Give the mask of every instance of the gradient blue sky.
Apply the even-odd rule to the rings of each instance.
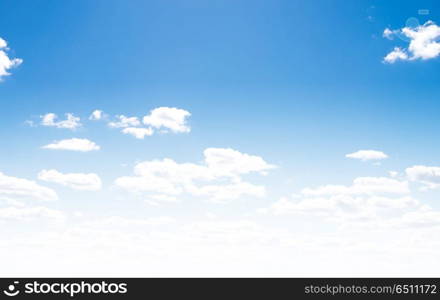
[[[34,180],[41,169],[56,169],[65,173],[98,173],[103,182],[103,190],[98,193],[76,191],[48,184],[60,194],[60,200],[51,207],[71,211],[90,211],[92,215],[124,214],[129,217],[170,215],[192,220],[211,210],[228,217],[245,215],[304,188],[330,184],[349,185],[355,177],[386,176],[391,169],[400,172],[413,165],[440,166],[439,148],[440,76],[440,59],[405,61],[388,64],[382,60],[395,46],[406,47],[407,43],[398,39],[389,40],[381,36],[385,28],[401,29],[409,17],[417,17],[423,25],[428,19],[440,24],[440,7],[437,1],[246,1],[242,0],[140,1],[97,0],[55,1],[4,0],[0,2],[0,36],[8,42],[10,56],[21,58],[25,61],[0,83],[0,97],[2,107],[0,161],[1,171],[9,176]],[[182,204],[152,207],[112,187],[115,178],[130,175],[136,162],[169,157],[181,163],[202,161],[204,149],[210,147],[235,149],[241,152],[261,156],[266,162],[279,166],[265,177],[249,175],[254,183],[266,185],[267,197],[213,207],[211,203],[189,201]],[[119,114],[142,117],[155,107],[183,108],[192,114],[188,121],[192,132],[180,134],[156,134],[141,140],[108,128],[105,123],[86,121],[93,109],[101,109],[111,118]],[[40,147],[54,141],[73,137],[90,139],[101,146],[100,151],[86,153],[44,150]],[[32,120],[37,124],[41,115],[54,113],[61,117],[67,112],[79,117],[85,126],[75,131],[40,126],[30,127],[25,121]],[[345,155],[363,149],[372,149],[385,152],[390,157],[379,164],[348,159]],[[421,192],[415,187],[412,195],[420,197],[434,209],[439,209],[438,191]],[[429,15],[418,15],[418,9],[429,9]],[[263,221],[272,223],[285,222],[278,220]]]

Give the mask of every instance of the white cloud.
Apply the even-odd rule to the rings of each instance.
[[[9,50],[7,46],[7,42],[4,39],[0,38],[0,79],[1,81],[4,76],[6,76],[10,75],[9,70],[20,65],[23,61],[22,59],[18,58],[14,58],[12,59],[8,56],[7,51]]]
[[[393,63],[397,61],[398,60],[406,60],[408,59],[408,55],[405,51],[398,47],[395,47],[393,51],[387,54],[384,58],[384,62],[391,63]]]
[[[425,205],[418,209],[418,210],[405,213],[403,216],[394,219],[389,222],[390,225],[400,227],[425,227],[440,226],[440,212],[432,209],[431,207]]]
[[[192,186],[188,186],[188,191],[191,195],[202,197],[206,197],[215,202],[221,202],[239,199],[241,197],[249,195],[256,197],[262,197],[266,195],[266,191],[264,186],[255,185],[247,182],[238,182],[224,185],[206,185],[198,187]]]
[[[143,123],[158,129],[163,128],[168,129],[175,133],[190,132],[190,127],[186,124],[186,120],[191,114],[187,111],[182,109],[166,107],[159,107],[151,110],[150,114],[143,117]]]
[[[71,138],[73,139],[67,139],[59,141],[56,141],[51,144],[46,145],[42,147],[43,149],[60,150],[80,151],[81,152],[95,151],[100,149],[100,146],[97,145],[93,142],[87,139]]]
[[[102,119],[104,116],[104,114],[102,110],[94,110],[89,117],[89,120],[97,121]]]
[[[252,172],[258,172],[264,175],[266,171],[276,168],[275,166],[267,163],[264,159],[258,156],[251,155],[234,150],[230,148],[208,148],[204,150],[205,161],[208,168],[217,176],[228,176],[233,177],[238,174],[246,174]]]
[[[406,169],[405,172],[407,176],[410,181],[419,182],[423,184],[428,188],[436,188],[440,187],[440,167],[432,167],[420,165],[417,165]]]
[[[275,167],[264,161],[261,157],[245,154],[232,149],[214,148],[209,148],[204,151],[205,160],[203,164],[183,163],[178,163],[171,159],[156,160],[141,162],[136,165],[134,170],[135,176],[128,176],[117,178],[115,184],[120,187],[129,191],[141,193],[149,193],[172,196],[181,195],[186,193],[195,196],[206,197],[215,201],[223,201],[236,199],[243,196],[251,196],[260,197],[264,195],[265,191],[264,187],[251,184],[243,181],[240,175],[256,172],[264,175],[269,170]]]
[[[359,151],[352,153],[346,155],[347,159],[348,158],[358,159],[363,161],[374,160],[380,160],[388,158],[388,155],[383,152],[374,150],[359,150]]]
[[[393,63],[398,60],[413,60],[420,59],[424,60],[436,58],[440,55],[440,45],[439,41],[440,37],[440,26],[437,26],[433,21],[429,21],[424,24],[416,27],[405,27],[395,32],[399,33],[410,40],[410,43],[407,49],[403,50],[400,48],[396,48],[385,57],[384,62]],[[412,54],[408,56],[407,52]],[[384,35],[386,38],[385,32]]]
[[[402,210],[418,206],[419,202],[410,196],[400,197],[368,196],[354,196],[340,194],[342,195],[336,195],[324,197],[306,197],[299,199],[290,200],[286,198],[282,198],[273,204],[268,208],[258,210],[264,213],[271,213],[275,215],[290,215],[299,214],[321,216],[340,222],[351,220],[363,221],[375,219],[380,211],[396,212],[398,209]]]
[[[393,40],[393,35],[396,33],[388,28],[386,28],[383,33],[383,37],[391,40],[392,38]]]
[[[336,185],[326,185],[315,188],[304,188],[301,193],[290,199],[283,198],[266,208],[258,209],[260,213],[267,213],[275,215],[294,215],[317,216],[344,225],[355,222],[358,223],[374,222],[392,217],[406,212],[412,209],[417,209],[420,205],[419,201],[408,195],[410,191],[408,187],[408,182],[384,177],[360,177],[353,180],[352,186]]]
[[[352,186],[336,185],[326,185],[315,188],[306,188],[301,191],[302,195],[311,196],[340,195],[363,195],[386,194],[406,194],[410,192],[407,181],[400,181],[395,179],[384,177],[360,177],[354,179]]]
[[[41,120],[41,125],[45,126],[61,128],[74,130],[79,127],[81,126],[80,119],[79,117],[75,117],[73,114],[69,113],[66,114],[66,120],[58,121],[55,120],[58,118],[56,114],[52,113],[48,113],[42,116],[41,115],[42,122]]]
[[[7,197],[16,197],[26,199],[34,199],[44,201],[51,201],[59,199],[56,192],[46,187],[44,187],[36,183],[36,182],[25,179],[14,177],[8,176],[0,172],[0,195]]]
[[[18,208],[16,207],[12,207],[0,208],[0,220],[5,220],[3,219],[9,220],[30,221],[43,219],[48,220],[63,221],[66,217],[64,213],[58,210],[51,209],[44,207],[39,206],[37,207],[22,207]]]
[[[153,135],[154,131],[150,128],[144,128],[132,127],[128,127],[126,128],[125,128],[121,131],[125,134],[128,134],[133,136],[138,139],[143,139],[146,137],[144,136],[149,136]]]
[[[68,173],[64,174],[57,171],[57,170],[52,169],[50,170],[42,170],[38,175],[38,179],[48,182],[52,182],[75,189],[79,190],[83,190],[94,191],[100,190],[102,185],[100,177],[96,174],[92,173]]]
[[[114,128],[118,128],[135,127],[140,125],[141,124],[138,118],[136,117],[127,117],[123,115],[119,115],[115,117],[119,118],[118,119],[118,121],[108,123],[108,126]]]

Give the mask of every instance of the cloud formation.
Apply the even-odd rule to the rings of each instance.
[[[399,181],[395,179],[383,177],[360,177],[353,180],[353,184],[349,186],[339,185],[327,185],[314,188],[304,188],[299,195],[297,195],[291,199],[284,197],[274,203],[266,208],[259,209],[259,213],[278,215],[297,215],[322,217],[329,221],[335,222],[344,225],[355,223],[358,224],[376,224],[380,222],[389,224],[390,220],[396,221],[406,213],[417,210],[421,206],[419,202],[411,196],[407,181]]]
[[[192,115],[186,110],[171,107],[159,107],[151,110],[150,114],[143,117],[143,123],[157,129],[162,129],[169,130],[176,133],[181,133],[190,132],[190,127],[186,124],[187,118]]]
[[[259,173],[263,175],[269,170],[276,167],[269,164],[260,157],[243,153],[232,149],[218,148],[207,148],[204,152],[204,162],[200,164],[186,163],[178,163],[171,159],[166,158],[162,160],[145,161],[137,164],[134,170],[135,176],[126,176],[117,178],[115,182],[116,186],[132,192],[152,194],[158,199],[158,195],[173,196],[188,194],[195,196],[207,198],[214,201],[224,201],[237,199],[243,196],[249,196],[260,197],[265,194],[265,187],[256,185],[243,181],[242,175],[250,173]]]
[[[429,21],[424,24],[416,27],[405,27],[399,30],[391,30],[387,28],[384,31],[383,36],[390,39],[395,35],[401,35],[409,40],[409,45],[407,49],[404,49],[397,47],[391,52],[386,55],[383,62],[389,63],[393,63],[399,60],[418,60],[416,59],[426,60],[435,58],[440,55],[440,45],[439,41],[440,37],[440,26],[437,26],[433,21]]]
[[[405,172],[409,180],[415,182],[419,182],[425,185],[426,188],[431,189],[440,187],[440,167],[425,166],[421,165],[417,165],[406,169]]]
[[[146,137],[144,136],[149,136],[153,135],[154,131],[150,128],[145,128],[131,127],[127,127],[122,130],[122,133],[131,135],[138,139],[143,139]]]
[[[0,196],[8,198],[12,198],[27,199],[45,201],[51,201],[59,199],[56,192],[46,187],[40,185],[33,181],[16,177],[8,176],[0,172]]]
[[[9,49],[6,41],[0,37],[0,81],[6,76],[10,75],[9,70],[20,65],[23,61],[22,59],[18,58],[12,58],[12,59],[8,56],[7,52]]]
[[[104,116],[104,114],[102,110],[94,110],[89,117],[89,120],[96,121],[97,121],[101,120]]]
[[[54,169],[49,170],[42,170],[38,175],[38,179],[48,182],[52,182],[78,190],[95,191],[100,190],[102,185],[100,177],[96,174],[92,173],[66,173],[64,174]]]
[[[62,150],[77,151],[84,152],[95,151],[100,150],[100,146],[89,140],[87,139],[73,138],[71,139],[66,139],[58,141],[54,141],[53,143],[46,145],[42,147],[43,149],[58,150]]]
[[[388,158],[388,155],[383,152],[374,150],[359,150],[359,151],[352,153],[346,155],[347,158],[358,159],[363,161],[374,160],[380,160]]]
[[[119,115],[115,117],[117,117],[118,121],[113,121],[108,123],[108,126],[112,128],[118,128],[135,127],[140,125],[141,124],[138,118],[136,117],[127,117],[123,115]]]
[[[53,113],[48,113],[42,116],[41,117],[41,125],[45,126],[52,127],[67,129],[74,130],[81,126],[80,119],[79,117],[75,117],[73,114],[69,113],[66,114],[66,118],[65,120],[57,121],[57,115]]]

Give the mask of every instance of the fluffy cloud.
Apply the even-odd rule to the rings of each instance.
[[[151,193],[172,196],[181,195],[185,193],[195,196],[206,197],[215,201],[223,201],[235,199],[244,196],[253,196],[260,197],[264,195],[265,191],[264,187],[255,185],[242,181],[241,175],[253,172],[262,174],[275,167],[264,161],[261,157],[245,154],[232,149],[216,148],[209,148],[204,151],[205,160],[203,164],[183,163],[178,163],[171,159],[155,160],[142,162],[136,165],[134,170],[135,176],[127,176],[116,179],[115,184],[120,187],[127,190],[140,193]]]
[[[141,123],[138,117],[134,116],[132,117],[128,117],[121,115],[116,116],[117,120],[109,122],[108,126],[112,128],[122,128],[121,132],[125,134],[131,135],[138,139],[143,139],[147,136],[150,136],[154,134],[156,129],[165,132],[170,131],[176,133],[190,132],[190,127],[186,124],[186,120],[191,114],[187,111],[182,109],[165,107],[159,107],[151,110],[149,115],[143,117],[143,123],[147,127],[141,127]],[[91,119],[95,119],[95,117],[91,117]]]
[[[27,199],[34,199],[44,201],[50,201],[58,199],[57,194],[52,190],[48,188],[42,186],[33,181],[25,179],[14,177],[8,176],[0,172],[0,195],[4,197],[20,198]]]
[[[145,128],[131,127],[127,127],[122,130],[122,133],[131,135],[138,139],[143,139],[146,137],[144,136],[149,136],[153,135],[154,131],[150,128]]]
[[[12,59],[8,56],[7,51],[9,50],[7,46],[7,42],[4,39],[0,38],[0,80],[5,76],[7,76],[11,74],[7,71],[13,68],[19,66],[23,61],[22,59],[18,58],[14,58]]]
[[[362,222],[371,221],[386,217],[393,217],[396,213],[403,212],[419,207],[419,202],[407,194],[409,193],[408,182],[382,177],[361,177],[353,180],[352,186],[336,185],[327,185],[314,188],[305,188],[293,199],[283,198],[276,202],[267,208],[260,209],[259,212],[277,215],[307,215],[323,217],[329,220],[343,224],[349,222]]]
[[[187,111],[182,109],[166,107],[160,107],[152,110],[149,115],[145,116],[143,119],[143,123],[152,127],[160,129],[161,128],[170,130],[175,133],[190,132],[190,127],[186,124],[186,120],[191,114]]]
[[[395,47],[394,50],[387,54],[384,58],[384,62],[391,63],[393,63],[397,61],[398,60],[406,60],[408,59],[408,55],[405,51],[398,47]]]
[[[84,190],[93,191],[100,190],[102,185],[100,177],[97,174],[91,173],[86,174],[82,173],[68,173],[64,174],[57,171],[57,170],[52,169],[50,170],[42,170],[38,175],[38,179],[48,182],[52,182],[75,189],[80,190]]]
[[[372,150],[359,150],[359,151],[352,153],[346,155],[347,159],[348,158],[358,159],[363,161],[374,160],[380,160],[388,158],[388,155],[380,151]]]
[[[101,120],[104,116],[104,114],[102,110],[94,110],[89,117],[89,120],[96,121],[97,121]]]
[[[80,119],[79,117],[75,117],[73,114],[69,113],[66,114],[66,120],[56,121],[57,117],[58,118],[56,114],[52,113],[48,113],[42,116],[41,117],[41,125],[45,126],[61,128],[74,130],[77,128],[81,126]]]
[[[440,187],[440,167],[433,167],[418,165],[406,169],[405,172],[407,176],[410,181],[419,182],[423,184],[428,188],[436,188]]]
[[[396,48],[385,57],[384,62],[393,63],[398,60],[413,60],[420,59],[424,60],[436,58],[440,55],[440,44],[438,40],[440,39],[440,26],[437,26],[433,21],[429,21],[424,24],[416,27],[405,27],[400,30],[392,31],[389,29],[384,30],[384,37],[389,38],[395,34],[400,34],[409,39],[409,45],[407,49]]]
[[[117,116],[118,121],[110,122],[109,121],[108,126],[114,128],[118,128],[135,127],[140,125],[141,124],[138,118],[136,117],[127,117],[123,115],[118,115],[120,116]]]
[[[43,149],[60,150],[80,151],[81,152],[95,151],[100,149],[100,146],[97,145],[93,142],[87,139],[71,138],[73,139],[67,139],[59,141],[55,141],[54,143],[46,145],[42,147]]]

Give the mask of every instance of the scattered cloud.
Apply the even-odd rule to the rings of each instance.
[[[347,158],[358,159],[363,161],[374,160],[380,160],[388,158],[388,155],[383,152],[374,150],[359,150],[359,151],[352,153],[346,155]]]
[[[190,127],[186,123],[186,119],[191,115],[188,111],[181,109],[169,107],[161,107],[151,110],[149,115],[143,117],[143,124],[159,129],[171,130],[173,132],[177,133],[181,133],[190,132]]]
[[[48,113],[42,116],[41,117],[41,125],[45,126],[61,128],[67,129],[74,130],[81,126],[80,119],[79,117],[75,117],[73,114],[69,113],[66,114],[66,120],[56,121],[57,117],[58,118],[56,114],[52,113]]]
[[[387,28],[384,32],[384,37],[389,38],[397,34],[409,39],[409,45],[407,49],[396,48],[385,56],[384,61],[388,63],[393,63],[399,60],[418,60],[416,59],[426,60],[435,58],[440,55],[440,45],[439,41],[440,37],[440,26],[437,26],[433,21],[429,21],[424,24],[413,27],[405,27],[399,30],[393,31]]]
[[[89,120],[96,121],[97,121],[101,120],[104,116],[104,114],[102,110],[94,110],[89,117]]]
[[[102,184],[100,178],[97,174],[91,173],[68,173],[64,174],[56,170],[53,169],[49,170],[42,170],[38,175],[38,179],[48,182],[52,182],[78,190],[96,191],[101,189]]]
[[[81,152],[96,151],[100,149],[100,146],[97,145],[93,142],[87,139],[73,138],[71,139],[66,139],[58,141],[54,141],[53,143],[46,145],[42,147],[43,149],[60,150],[80,151]]]
[[[419,182],[425,185],[425,188],[432,189],[440,187],[440,167],[434,167],[419,165],[417,165],[406,169],[405,172],[409,180],[415,182]]]
[[[386,28],[383,33],[383,37],[391,40],[393,39],[393,35],[396,33],[388,28]]]
[[[1,80],[6,76],[10,75],[9,70],[20,65],[23,61],[22,59],[18,58],[10,58],[7,53],[9,49],[7,43],[4,39],[0,38],[0,80]]]
[[[108,123],[108,126],[112,128],[118,128],[135,127],[140,125],[141,124],[138,118],[136,117],[127,117],[123,115],[119,115],[115,117],[117,117],[118,121],[113,121]]]
[[[44,187],[36,183],[36,182],[25,179],[10,176],[0,173],[0,196],[24,199],[31,199],[43,201],[51,201],[59,199],[56,192],[46,187]]]
[[[207,148],[204,152],[205,157],[204,162],[200,164],[186,163],[178,163],[171,159],[166,158],[162,160],[145,161],[137,164],[134,170],[135,176],[128,176],[117,178],[115,182],[116,186],[133,192],[142,193],[150,193],[156,195],[161,195],[174,196],[181,195],[186,193],[195,196],[205,197],[215,201],[224,201],[236,199],[243,196],[249,196],[260,197],[265,194],[265,187],[255,185],[243,181],[242,175],[254,172],[265,175],[268,170],[275,168],[275,166],[267,163],[261,157],[247,154],[232,149],[216,148]]]
[[[154,131],[150,128],[144,128],[132,127],[129,127],[125,128],[121,131],[125,134],[128,134],[133,136],[138,139],[143,139],[146,137],[144,136],[149,136],[153,135]]]

